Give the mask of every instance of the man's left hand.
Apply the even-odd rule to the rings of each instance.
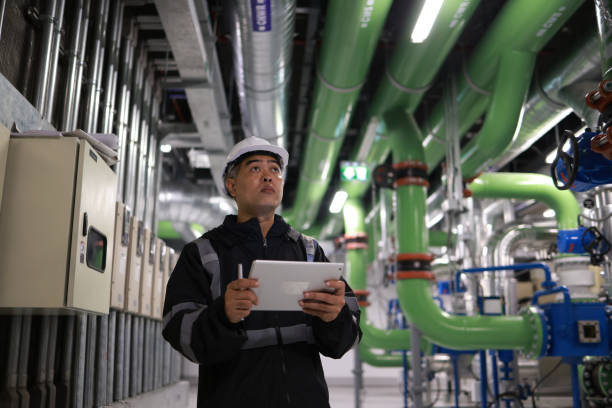
[[[318,317],[325,322],[330,322],[336,319],[341,310],[345,304],[345,283],[341,280],[326,280],[326,286],[331,289],[335,289],[333,293],[317,291],[304,292],[304,299],[300,300],[299,303],[304,313]]]

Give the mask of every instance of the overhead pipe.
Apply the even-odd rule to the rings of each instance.
[[[403,349],[410,350],[411,340],[411,331],[407,329],[384,330],[376,327],[367,318],[367,307],[369,303],[365,300],[360,301],[361,317],[360,326],[363,333],[361,341],[366,347],[393,350]],[[352,247],[347,243],[346,266],[349,284],[357,296],[363,299],[367,298],[367,275],[366,271],[367,259],[367,249],[363,247]],[[365,234],[365,224],[363,207],[360,200],[351,199],[344,204],[343,213],[346,236],[356,236]],[[432,345],[422,338],[421,345],[421,350],[431,355]]]
[[[567,49],[557,61],[543,67],[541,72],[536,72],[533,85],[525,104],[525,111],[520,129],[516,137],[508,148],[497,159],[492,167],[498,169],[504,166],[528,148],[536,141],[550,130],[573,110],[591,126],[597,123],[597,112],[587,107],[584,96],[589,89],[593,89],[592,84],[601,81],[599,62],[599,41],[596,31],[587,26],[585,30],[579,33],[575,41],[568,45]],[[578,85],[582,88],[582,92],[571,89]],[[579,85],[582,81],[589,81],[590,85],[583,84]]]
[[[109,0],[99,0],[96,12],[93,45],[90,55],[90,59],[88,77],[88,82],[86,90],[86,98],[84,115],[83,120],[83,127],[86,132],[94,133],[96,130],[96,126],[98,115],[97,107],[99,107],[99,96],[98,89],[100,80],[101,82],[100,69],[104,63],[104,47],[108,14]]]
[[[44,111],[44,117],[50,122],[53,120],[54,108],[56,104],[55,100],[55,96],[57,77],[57,72],[60,49],[62,33],[62,29],[65,7],[65,0],[59,0],[57,4],[57,12],[56,10],[57,20],[54,26],[55,26],[53,38],[52,54],[50,62],[47,92]]]
[[[81,97],[82,93],[81,91],[83,83],[83,73],[85,62],[85,58],[87,50],[87,44],[89,25],[91,18],[91,0],[86,0],[85,6],[79,39],[80,42],[78,46],[78,63],[76,73],[75,98],[72,108],[71,117],[71,123],[69,123],[68,129],[76,129],[77,126],[84,127],[80,121],[79,113],[81,110]]]
[[[89,12],[89,0],[78,0],[72,26],[72,30],[68,54],[67,83],[64,95],[64,102],[60,124],[61,130],[75,130],[75,125],[73,121],[74,105],[76,100],[77,88],[77,79],[79,64],[79,51],[81,43],[81,37],[82,33],[81,26],[85,21]],[[86,10],[84,4],[87,3]]]
[[[537,54],[580,6],[583,0],[551,0],[543,3],[526,0],[513,0],[505,5],[486,34],[463,67],[462,71],[455,76],[457,85],[456,100],[458,104],[459,132],[462,136],[484,112],[489,105],[490,89],[496,72],[499,67],[501,56],[508,50],[528,52]],[[439,163],[445,155],[446,129],[444,121],[444,105],[443,101],[436,105],[432,113],[425,121],[422,127],[428,133],[424,141],[425,161],[431,172]]]
[[[247,136],[255,136],[266,139],[275,144],[286,147],[288,144],[286,138],[288,131],[288,87],[291,76],[291,58],[293,42],[296,0],[274,0],[262,3],[233,0],[230,4],[231,32],[234,54],[234,67],[242,118],[243,127]]]
[[[480,0],[446,0],[442,6],[429,35],[422,43],[414,43],[410,37],[419,13],[413,12],[407,22],[395,52],[390,61],[375,95],[359,140],[352,156],[355,160],[376,163],[383,162],[389,152],[389,141],[382,132],[373,132],[385,112],[399,106],[404,107],[409,114],[415,112],[425,93],[431,86],[440,68],[457,41],[468,21],[479,5]],[[424,2],[417,2],[413,5],[418,10]]]
[[[52,58],[53,42],[54,26],[57,22],[56,17],[58,0],[51,0],[47,2],[46,13],[42,17],[44,18],[43,29],[43,33],[41,42],[42,46],[39,66],[37,87],[36,89],[34,106],[41,114],[46,119],[45,113],[48,84]]]
[[[363,0],[353,1],[331,0],[328,6],[323,43],[317,68],[317,77],[311,109],[308,136],[303,150],[305,154],[302,164],[294,206],[288,213],[288,217],[298,229],[308,229],[316,217],[320,204],[328,187],[335,163],[359,93],[364,82],[388,12],[392,2],[388,0]]]
[[[601,71],[603,80],[612,80],[612,50],[610,49],[608,40],[612,32],[612,20],[611,22],[612,2],[609,0],[595,0],[595,8],[597,20],[597,25],[599,37],[601,62]]]
[[[424,180],[398,180],[397,194],[398,204],[397,220],[398,260],[405,259],[405,266],[399,265],[397,275],[397,292],[402,310],[407,319],[421,331],[424,337],[436,344],[458,350],[490,349],[520,349],[533,352],[541,347],[541,327],[537,330],[538,320],[523,316],[455,316],[441,310],[432,297],[429,278],[433,276],[431,272],[406,270],[400,268],[409,268],[408,264],[417,260],[422,264],[427,264],[428,231],[425,224],[426,204],[426,188]],[[386,114],[384,118],[391,140],[392,149],[396,166],[405,166],[422,165],[425,158],[420,131],[413,118],[400,110],[395,110]]]
[[[369,347],[364,344],[359,344],[359,356],[362,361],[374,367],[399,367],[404,366],[404,360],[402,355],[396,354],[377,354],[372,351]],[[407,363],[409,368],[409,360],[405,362]]]
[[[543,202],[554,210],[559,229],[576,229],[578,225],[578,216],[580,212],[580,207],[574,195],[569,190],[558,190],[554,185],[550,177],[542,174],[516,173],[503,173],[484,173],[468,185],[475,198],[498,198],[533,199]]]
[[[134,45],[137,41],[138,30],[133,19],[128,23],[130,28],[122,40],[121,53],[121,72],[119,77],[120,87],[120,91],[117,98],[118,102],[118,113],[116,126],[118,137],[118,154],[117,173],[118,177],[117,190],[117,195],[125,204],[127,199],[126,190],[126,177],[128,156],[129,130],[129,117],[130,105],[132,101],[132,81],[134,66],[134,59],[135,49]]]
[[[536,54],[532,52],[508,51],[501,55],[491,99],[484,123],[480,131],[462,150],[461,158],[462,174],[464,178],[468,179],[475,176],[484,169],[508,147],[521,124],[523,105],[529,89],[536,58]]]
[[[115,1],[112,12],[112,17],[110,29],[110,33],[107,50],[108,54],[108,65],[105,71],[104,86],[104,98],[101,125],[101,129],[102,133],[113,133],[113,124],[115,116],[115,106],[116,94],[118,86],[119,56],[121,37],[123,25],[124,5],[122,1]]]

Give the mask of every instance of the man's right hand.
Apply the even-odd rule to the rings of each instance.
[[[257,279],[239,279],[230,282],[227,286],[224,298],[225,313],[228,319],[232,323],[237,323],[250,314],[252,306],[258,304],[258,300],[256,295],[251,289],[259,286]]]

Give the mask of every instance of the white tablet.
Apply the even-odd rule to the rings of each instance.
[[[325,285],[325,280],[338,279],[342,276],[344,264],[340,263],[312,262],[282,261],[256,260],[251,265],[249,278],[258,279],[260,287],[252,289],[258,297],[259,305],[253,306],[252,310],[259,311],[301,311],[298,301],[304,298],[303,293],[307,291],[331,291]]]

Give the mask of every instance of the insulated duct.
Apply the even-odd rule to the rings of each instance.
[[[295,0],[273,0],[261,3],[233,0],[230,4],[230,29],[234,53],[234,67],[244,131],[246,136],[254,136],[266,139],[275,144],[287,148],[288,87],[291,75],[291,58],[293,43],[295,12]]]
[[[367,74],[382,29],[391,4],[391,0],[331,0],[328,5],[323,43],[317,68],[317,77],[310,116],[309,128],[295,201],[287,217],[297,229],[308,229],[316,217],[321,202],[327,190],[342,143],[358,96]]]

